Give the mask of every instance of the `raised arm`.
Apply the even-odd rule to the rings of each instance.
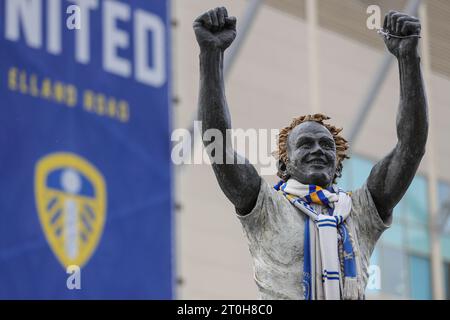
[[[370,174],[367,184],[380,215],[384,222],[389,222],[391,218],[393,209],[404,195],[413,179],[425,151],[428,129],[427,105],[420,66],[420,59],[417,48],[418,42],[418,37],[399,38],[391,37],[384,40],[389,51],[398,59],[400,75],[400,103],[397,115],[397,132],[398,142],[392,152],[375,165]],[[400,36],[420,35],[421,25],[419,19],[392,10],[385,17],[384,27],[390,34]]]
[[[195,20],[193,26],[200,49],[200,71],[199,118],[202,122],[203,142],[208,151],[208,145],[214,142],[214,147],[210,156],[215,174],[221,188],[230,201],[234,204],[239,214],[246,215],[254,208],[260,187],[260,177],[255,169],[247,160],[240,157],[233,149],[230,143],[225,142],[230,140],[227,134],[227,129],[231,129],[231,121],[225,94],[223,71],[224,52],[234,40],[236,35],[236,17],[228,17],[227,10],[222,7],[206,12]],[[220,132],[224,139],[205,139],[205,132],[215,133],[211,129]]]

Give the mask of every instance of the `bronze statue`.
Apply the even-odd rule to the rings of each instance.
[[[364,291],[367,283],[369,259],[379,236],[391,225],[393,209],[403,196],[413,179],[425,151],[428,130],[427,105],[421,72],[418,46],[421,24],[417,18],[391,10],[385,17],[384,30],[386,47],[397,58],[400,72],[400,103],[397,116],[397,142],[392,151],[374,166],[365,184],[350,194],[334,185],[340,175],[348,146],[339,129],[327,123],[328,117],[318,114],[299,117],[280,132],[278,144],[279,175],[282,180],[274,189],[267,184],[248,161],[238,162],[243,159],[224,140],[221,145],[224,161],[211,164],[222,190],[235,207],[247,237],[254,264],[255,280],[262,299],[364,299]],[[231,128],[230,117],[225,94],[223,74],[224,51],[231,45],[236,35],[236,18],[228,16],[227,10],[222,7],[208,11],[196,19],[193,25],[200,48],[200,73],[199,118],[204,132],[209,129],[218,129],[226,138],[226,130]],[[205,146],[212,142],[204,141]]]

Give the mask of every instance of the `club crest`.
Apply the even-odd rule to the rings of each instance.
[[[60,262],[65,268],[70,265],[77,265],[81,267],[85,265],[95,250],[101,236],[106,216],[106,192],[104,179],[97,169],[84,159],[72,153],[53,153],[39,160],[36,165],[35,174],[35,198],[39,219],[46,238],[52,250]]]

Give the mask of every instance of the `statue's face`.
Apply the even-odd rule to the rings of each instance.
[[[314,184],[325,188],[331,186],[336,172],[336,146],[332,135],[327,128],[316,122],[310,121],[301,124],[294,128],[290,133],[288,137],[287,149],[289,161],[286,165],[286,172],[294,179],[304,184]]]

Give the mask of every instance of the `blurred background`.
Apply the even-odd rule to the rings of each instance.
[[[450,146],[447,141],[450,131],[450,3],[444,0],[159,0],[152,1],[98,0],[0,0],[0,86],[2,115],[0,119],[0,206],[0,298],[99,299],[254,299],[258,297],[247,242],[233,207],[221,191],[209,164],[174,165],[171,160],[171,133],[178,128],[192,130],[197,108],[199,73],[198,48],[192,28],[192,21],[205,11],[223,5],[238,19],[238,38],[227,51],[225,67],[226,90],[233,128],[279,130],[299,115],[320,112],[330,116],[333,124],[344,128],[343,134],[351,143],[351,159],[344,162],[344,173],[339,183],[344,189],[353,190],[364,183],[373,165],[396,145],[396,115],[399,99],[399,80],[397,63],[386,51],[382,38],[367,26],[369,5],[381,7],[381,23],[388,10],[401,10],[420,17],[423,25],[421,45],[422,67],[426,83],[430,115],[430,134],[426,155],[407,194],[395,209],[393,225],[383,235],[374,251],[367,299],[450,299]],[[66,7],[75,3],[91,14],[78,31],[66,27]],[[68,289],[69,265],[81,265],[81,289]],[[274,174],[262,177],[270,183],[279,182]],[[193,150],[201,150],[200,143],[193,143]]]

